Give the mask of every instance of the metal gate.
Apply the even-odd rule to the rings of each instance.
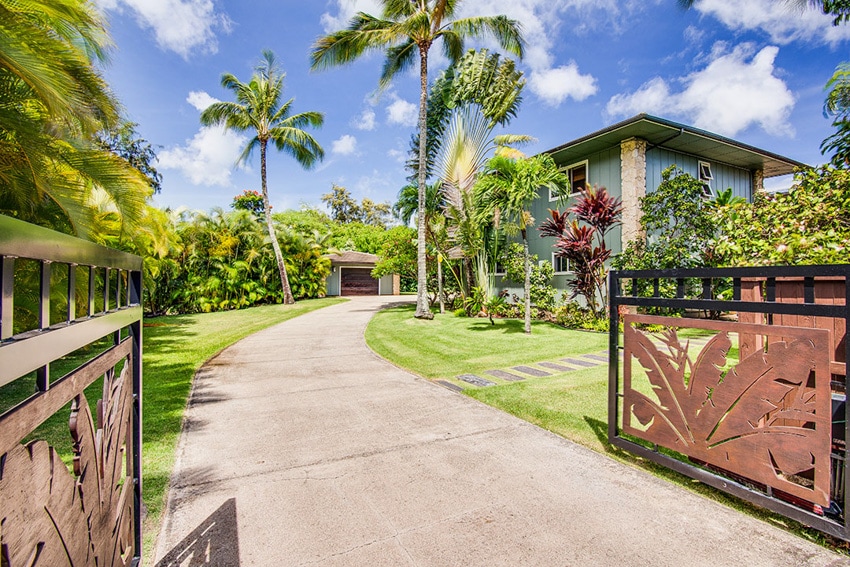
[[[142,259],[0,215],[0,465],[0,561],[1,565],[95,566],[139,565],[141,550],[141,419]],[[57,423],[68,432],[66,448],[60,435],[49,443],[40,437]]]
[[[615,446],[664,465],[686,475],[842,539],[850,540],[847,515],[848,495],[844,467],[847,433],[846,379],[850,348],[845,335],[850,316],[850,265],[610,272],[609,441]],[[619,326],[622,322],[622,361]]]

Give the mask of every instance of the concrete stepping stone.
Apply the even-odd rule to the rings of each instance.
[[[476,386],[485,387],[490,386],[494,386],[496,383],[481,377],[471,374],[463,374],[456,377],[458,379]]]
[[[521,365],[519,366],[512,367],[512,369],[529,375],[537,377],[550,376],[552,373],[537,369],[527,366]]]
[[[584,354],[582,357],[600,361],[601,362],[608,362],[609,358],[607,355],[605,356],[597,354]]]
[[[588,360],[584,360],[572,358],[564,358],[560,361],[573,365],[583,367],[594,367],[599,365],[599,362],[591,362]]]
[[[437,380],[437,383],[453,391],[458,392],[462,392],[463,388],[460,386],[456,384],[449,382],[445,380]]]
[[[488,370],[484,372],[497,378],[509,381],[518,381],[525,380],[525,377],[521,376],[505,371],[496,369],[498,370]]]
[[[573,367],[567,366],[553,362],[540,362],[539,365],[559,372],[564,372],[577,370]]]

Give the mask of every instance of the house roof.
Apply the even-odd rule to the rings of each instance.
[[[803,163],[696,128],[653,116],[644,113],[572,141],[544,152],[550,154],[557,162],[569,164],[584,159],[587,155],[619,145],[621,141],[634,137],[646,140],[649,144],[648,148],[659,147],[750,170],[763,170],[765,178],[793,173],[794,167],[808,167]]]
[[[339,254],[328,254],[325,256],[331,260],[332,265],[376,265],[380,258],[377,255],[354,251],[345,251]]]

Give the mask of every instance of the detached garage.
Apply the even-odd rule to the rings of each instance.
[[[347,251],[340,254],[331,254],[326,256],[331,260],[332,272],[327,278],[326,293],[329,296],[384,295],[398,295],[397,277],[390,275],[377,279],[371,276],[371,272],[379,260],[378,256],[361,252]]]

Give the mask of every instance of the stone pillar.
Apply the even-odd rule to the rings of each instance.
[[[623,206],[621,244],[624,251],[628,242],[641,236],[640,225],[640,204],[639,199],[646,195],[646,155],[647,141],[637,138],[629,138],[621,142],[621,190]]]
[[[759,169],[752,172],[752,193],[753,199],[757,193],[764,192],[764,174],[763,170]]]
[[[400,274],[393,274],[392,279],[392,294],[398,296],[396,295],[400,295]]]

